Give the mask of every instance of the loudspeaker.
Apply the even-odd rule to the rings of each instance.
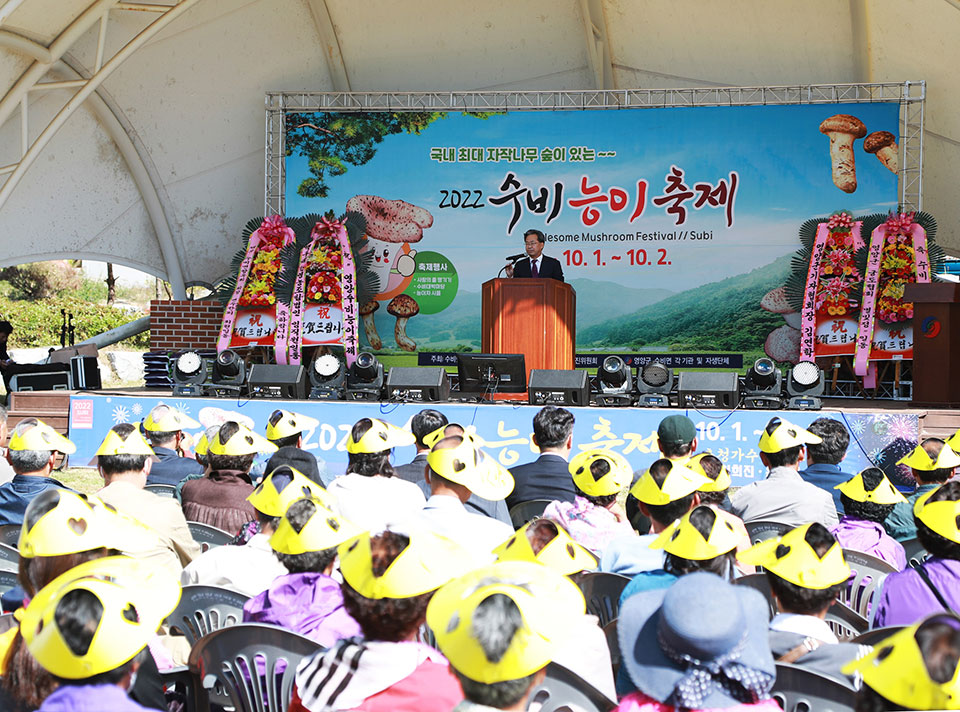
[[[85,356],[79,355],[71,358],[70,363],[74,389],[81,390],[98,390],[102,388],[101,376],[99,368],[98,360],[96,356]]]
[[[531,369],[528,388],[528,402],[532,405],[564,405],[585,406],[589,404],[589,373],[584,370],[561,370]]]
[[[436,402],[449,400],[450,390],[450,384],[447,372],[441,367],[394,367],[389,370],[387,378],[386,395],[387,400],[407,402]]]
[[[736,408],[739,402],[739,378],[736,372],[710,372],[684,371],[679,374],[678,379],[679,408]]]
[[[251,366],[247,382],[250,397],[281,398],[306,400],[308,375],[303,365],[255,364]]]
[[[53,371],[47,372],[21,373],[13,375],[10,379],[10,391],[16,391],[71,390],[71,374],[67,371]]]

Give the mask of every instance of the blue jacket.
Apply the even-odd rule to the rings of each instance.
[[[566,459],[554,453],[544,453],[534,462],[514,467],[510,471],[515,480],[515,488],[507,498],[507,505],[510,509],[518,503],[540,499],[573,502],[576,492]]]
[[[11,481],[0,486],[0,526],[13,524],[22,526],[25,510],[32,499],[42,492],[52,488],[67,489],[61,482],[49,477],[16,474]]]
[[[837,510],[840,514],[844,513],[840,497],[840,491],[833,488],[836,486],[852,478],[854,475],[844,472],[838,465],[818,463],[811,466],[799,473],[802,479],[820,488],[829,492],[834,499]]]
[[[204,466],[194,459],[180,456],[174,450],[161,447],[152,448],[160,461],[154,463],[147,479],[147,484],[161,484],[178,485],[187,475],[204,473]]]

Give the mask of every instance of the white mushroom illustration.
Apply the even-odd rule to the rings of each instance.
[[[853,193],[857,187],[855,163],[853,144],[856,139],[863,138],[867,132],[866,127],[860,119],[852,115],[838,114],[829,117],[822,122],[819,127],[820,132],[828,136],[830,140],[830,153],[832,168],[832,176],[834,184],[846,193]]]

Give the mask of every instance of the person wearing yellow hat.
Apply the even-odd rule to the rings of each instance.
[[[884,712],[888,710],[960,710],[960,618],[955,614],[932,615],[921,622],[894,633],[876,645],[872,652],[860,659],[849,662],[845,670],[849,674],[859,674],[863,680],[853,708],[859,712]]]
[[[395,476],[391,459],[393,448],[411,445],[416,441],[414,435],[408,431],[381,420],[373,418],[364,418],[355,423],[347,439],[348,466],[345,473],[332,481],[327,490],[335,501],[334,511],[364,529],[377,529],[389,522],[413,516],[421,510],[426,500],[418,486]]]
[[[838,514],[831,494],[815,485],[803,480],[799,473],[800,464],[803,460],[805,445],[821,443],[821,438],[806,430],[779,417],[773,417],[762,431],[759,443],[760,459],[768,469],[766,479],[741,487],[731,498],[731,511],[747,524],[753,521],[772,521],[795,527],[811,522],[818,522],[827,528],[838,523]]]
[[[834,499],[834,505],[840,514],[844,511],[837,485],[850,479],[854,473],[846,472],[840,466],[846,455],[850,440],[850,435],[844,423],[836,419],[821,416],[810,423],[806,430],[821,438],[821,442],[808,444],[806,448],[806,468],[800,471],[801,477],[806,481],[817,486],[831,494]]]
[[[485,710],[526,710],[529,694],[545,677],[546,667],[573,636],[568,621],[584,614],[584,596],[571,581],[545,567],[523,562],[506,562],[479,569],[441,587],[427,608],[427,623],[436,634],[438,648],[447,658],[462,687],[465,701],[454,708],[454,712],[481,712]]]
[[[889,535],[901,542],[915,538],[917,534],[913,516],[915,501],[936,489],[953,476],[955,469],[960,463],[960,456],[940,438],[927,438],[905,456],[899,460],[897,464],[904,464],[911,468],[916,484],[914,492],[906,497],[906,501],[896,504],[884,523],[884,527]]]
[[[323,486],[329,485],[334,476],[328,472],[325,460],[314,454],[317,450],[309,452],[303,448],[304,434],[317,429],[321,422],[315,418],[283,409],[275,409],[268,418],[266,428],[266,438],[277,447],[278,451],[271,455],[259,455],[250,470],[252,478],[256,481],[266,473],[274,470],[282,462],[273,460],[280,457],[283,463],[289,464],[311,479]]]
[[[762,567],[779,611],[770,622],[770,647],[778,661],[798,665],[835,679],[851,686],[855,682],[841,671],[845,663],[868,652],[870,647],[840,642],[825,621],[826,614],[851,575],[851,571],[844,559],[841,547],[826,528],[815,522],[791,530],[783,536],[763,541],[738,555],[744,562]]]
[[[148,476],[147,484],[165,484],[176,485],[191,475],[201,475],[204,471],[203,464],[186,455],[186,441],[188,437],[184,430],[200,429],[202,425],[182,412],[164,403],[157,403],[144,418],[142,425],[145,434],[153,449],[157,459]]]
[[[618,452],[597,449],[583,451],[571,459],[568,468],[577,494],[572,502],[554,500],[544,509],[543,516],[561,523],[574,539],[599,557],[610,541],[618,537],[631,536],[633,531],[626,514],[617,499],[621,491],[630,485],[633,475],[632,468],[627,460]]]
[[[234,534],[256,516],[254,509],[247,499],[254,489],[248,472],[257,454],[276,452],[276,446],[244,425],[229,420],[221,425],[216,435],[208,444],[207,457],[210,471],[201,478],[187,481],[183,486],[181,492],[183,511],[188,520],[204,523]]]
[[[337,546],[361,533],[357,528],[328,509],[321,500],[310,497],[295,500],[287,509],[269,541],[276,557],[288,572],[274,579],[266,589],[246,602],[243,607],[243,622],[263,623],[278,626],[312,639],[327,649],[340,640],[361,635],[360,627],[344,607],[341,585],[331,577],[336,566]]]
[[[11,433],[7,451],[7,460],[16,474],[12,480],[0,486],[0,525],[21,524],[25,510],[32,499],[41,493],[52,488],[66,488],[63,484],[51,476],[61,457],[76,452],[76,445],[41,420],[32,417],[21,420]]]
[[[906,555],[902,545],[886,533],[882,525],[898,503],[906,500],[879,468],[869,467],[836,487],[841,497],[843,514],[838,524],[830,528],[831,532],[843,548],[878,557],[900,571],[906,567]]]
[[[469,555],[452,541],[427,531],[387,529],[374,533],[365,533],[344,542],[338,547],[345,609],[361,626],[363,639],[342,640],[330,648],[303,660],[298,667],[289,712],[319,712],[330,709],[447,712],[463,699],[459,684],[442,655],[434,649],[418,641],[418,632],[425,621],[427,605],[438,588],[471,568]]]
[[[884,580],[874,615],[874,626],[911,625],[927,615],[944,610],[960,612],[960,499],[960,482],[950,481],[917,499],[913,509],[918,539],[930,556],[914,568],[909,566],[902,571],[888,575]]]

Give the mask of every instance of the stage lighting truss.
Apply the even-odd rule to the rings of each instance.
[[[333,354],[321,354],[314,359],[309,372],[311,384],[310,399],[340,400],[344,398],[346,374],[343,362]]]
[[[742,388],[743,396],[743,407],[751,409],[778,409],[782,407],[782,374],[773,360],[767,357],[759,357],[744,376]]]
[[[638,394],[637,405],[643,407],[670,407],[669,394],[673,391],[674,385],[673,371],[660,361],[652,361],[637,369],[636,389]]]
[[[604,359],[597,373],[598,390],[596,400],[598,406],[630,406],[632,402],[633,379],[630,369],[622,358],[618,356],[612,355]]]
[[[215,397],[239,397],[243,389],[247,373],[245,361],[237,352],[231,349],[226,349],[218,353],[213,363],[212,374],[212,383],[205,386],[206,394]]]
[[[788,407],[792,409],[811,410],[819,410],[822,406],[822,401],[820,397],[824,392],[824,373],[814,361],[801,361],[792,367],[788,376],[786,389],[789,396]]]
[[[361,352],[347,373],[346,384],[346,392],[347,400],[364,400],[375,401],[380,400],[384,386],[384,371],[383,366],[374,355],[368,352]]]
[[[187,351],[178,355],[173,363],[172,378],[174,382],[173,389],[173,396],[203,396],[203,385],[207,379],[207,369],[205,361],[196,351]]]

